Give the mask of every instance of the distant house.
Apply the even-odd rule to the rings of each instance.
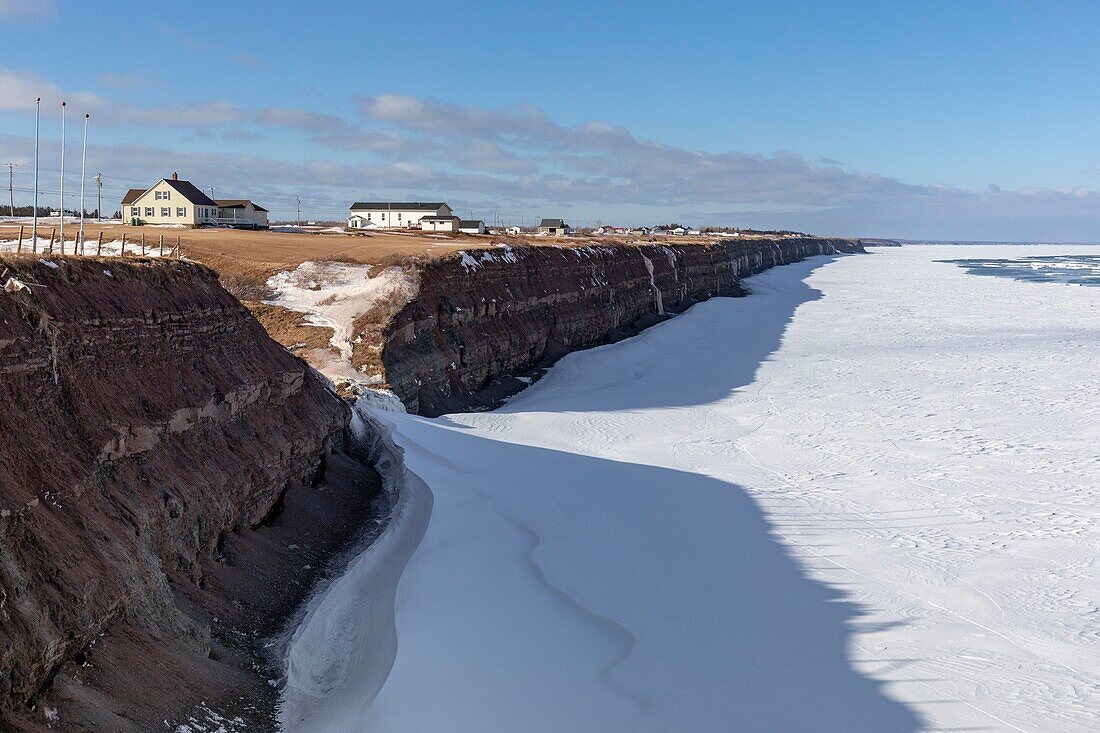
[[[648,227],[643,226],[630,230],[629,233],[633,235],[646,236],[650,235],[653,231]]]
[[[409,202],[355,202],[351,208],[351,214],[347,220],[348,228],[369,228],[369,226],[378,226],[390,228],[421,228],[421,222],[426,217],[453,217],[453,210],[444,202],[431,203]]]
[[[218,217],[219,205],[190,182],[179,179],[175,172],[170,178],[162,179],[148,189],[130,189],[123,198],[121,209],[124,221],[134,224],[176,224],[188,226],[197,226]]]
[[[459,224],[459,230],[461,233],[474,234],[485,234],[487,230],[483,220],[461,220]]]
[[[511,226],[506,229],[506,233],[509,235],[519,235],[523,233],[523,231],[520,227],[516,226]]]
[[[567,236],[572,232],[571,228],[561,219],[542,219],[538,227],[538,235],[548,235],[552,236],[557,235]]]
[[[448,215],[446,216],[436,216],[426,216],[420,219],[419,224],[422,231],[439,232],[455,232],[459,231],[460,221],[458,217]]]
[[[688,231],[684,226],[678,226],[669,230],[670,234],[678,236],[682,236],[687,235]]]
[[[223,225],[245,228],[251,228],[256,229],[269,227],[268,210],[249,200],[239,200],[217,199],[216,202],[218,206],[218,214],[216,223]]]

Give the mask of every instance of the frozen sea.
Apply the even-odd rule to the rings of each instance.
[[[711,300],[630,340],[566,356],[546,377],[496,412],[428,418],[378,412],[403,450],[410,484],[434,501],[428,525],[395,590],[396,647],[387,618],[390,597],[370,572],[351,571],[320,598],[293,641],[283,717],[290,733],[377,731],[381,733],[664,731],[1029,731],[1045,733],[1100,730],[1100,419],[1100,290],[1047,278],[987,277],[954,260],[995,262],[1100,256],[1097,247],[908,247],[879,249],[869,256],[821,257],[754,276],[749,298]],[[373,559],[383,579],[397,575],[384,556]]]

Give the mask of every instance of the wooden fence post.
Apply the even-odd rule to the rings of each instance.
[[[51,235],[49,247],[49,254],[53,254],[54,250],[54,244],[56,236],[56,228],[51,229]]]
[[[144,231],[141,235],[141,256],[144,257],[146,252],[145,240],[145,236]]]
[[[17,249],[17,253],[22,253],[22,247],[24,231],[24,226],[20,225],[19,235]]]
[[[127,234],[125,231],[122,236],[122,247],[120,256],[124,258],[126,255],[126,244]]]
[[[181,244],[180,237],[181,236],[177,235],[176,250],[176,258],[177,260],[181,259]]]
[[[164,252],[164,237],[162,233],[159,238],[159,257],[163,258]]]
[[[100,257],[102,253],[103,235],[102,229],[98,237],[96,257]]]

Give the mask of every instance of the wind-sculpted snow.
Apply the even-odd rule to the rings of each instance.
[[[314,706],[319,720],[287,727],[295,731],[845,731],[1092,731],[1100,711],[1100,645],[1095,626],[1100,600],[1096,569],[1097,405],[1100,401],[1100,301],[1096,290],[973,276],[944,260],[958,250],[905,247],[866,257],[814,258],[748,279],[749,298],[710,300],[625,342],[567,355],[547,376],[497,412],[425,418],[395,413],[384,415],[407,466],[435,495],[431,521],[396,590],[397,657],[381,691],[350,677]],[[371,646],[358,626],[332,642]],[[348,703],[358,685],[374,697],[369,706]],[[965,256],[1008,257],[1003,248],[986,248]]]

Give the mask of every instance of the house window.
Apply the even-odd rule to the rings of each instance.
[[[370,221],[372,220],[372,214],[370,213],[368,213],[367,220]]]
[[[170,208],[166,207],[161,207],[160,214],[163,217],[170,217]]]
[[[145,216],[148,217],[152,217],[154,214],[154,208],[152,207],[145,207]]]
[[[161,200],[162,191],[155,191],[155,200]]]
[[[139,207],[131,207],[131,215],[135,217],[139,216],[140,215],[140,211]]]
[[[186,209],[177,207],[176,212],[177,217],[185,217],[186,215]]]
[[[400,213],[398,213],[397,217],[399,222],[400,222],[402,218],[402,214]]]

